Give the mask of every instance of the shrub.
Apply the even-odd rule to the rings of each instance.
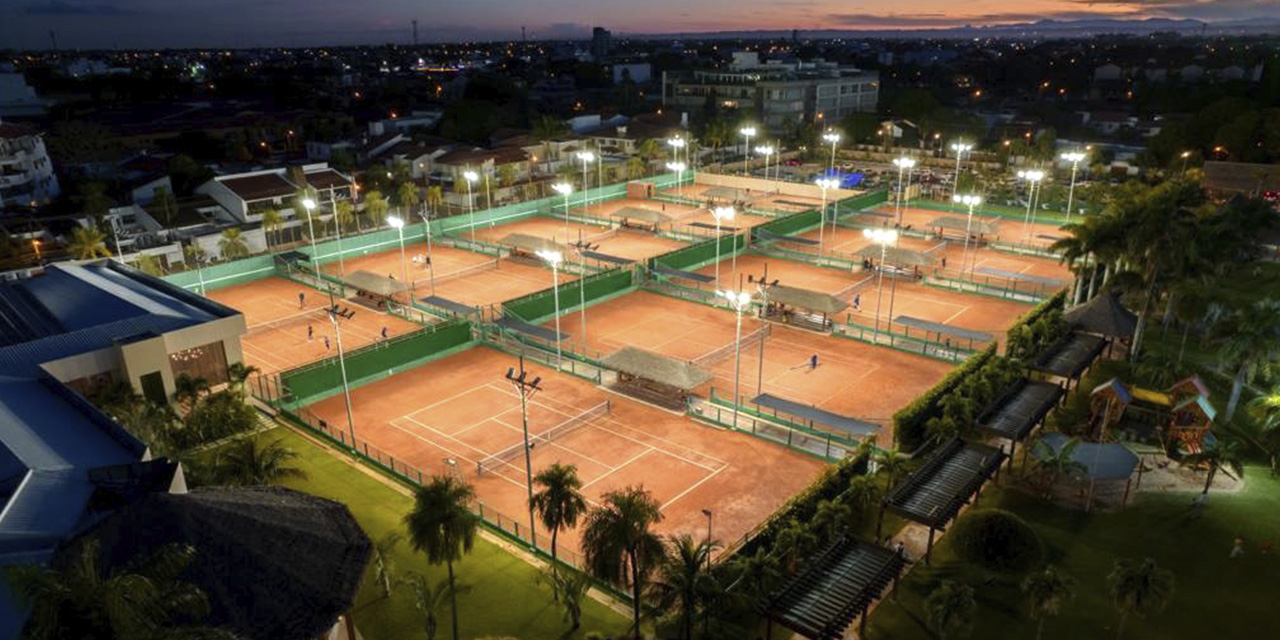
[[[983,509],[973,511],[957,521],[951,533],[951,541],[960,559],[994,571],[1023,572],[1039,565],[1043,559],[1044,552],[1042,543],[1035,531],[1023,520],[1013,513],[998,509]]]
[[[1044,348],[1065,334],[1069,328],[1063,319],[1062,314],[1068,290],[1064,289],[1042,302],[1022,316],[1009,327],[1007,334],[1006,356],[1024,360],[1035,356]]]
[[[976,353],[951,372],[941,381],[896,413],[893,418],[895,439],[900,449],[907,451],[916,451],[928,438],[927,425],[931,419],[942,416],[942,399],[959,388],[966,379],[980,370],[995,357],[995,344]]]

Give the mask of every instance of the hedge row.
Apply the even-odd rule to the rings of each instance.
[[[1045,347],[1055,342],[1068,332],[1069,328],[1061,318],[1069,290],[1064,289],[1042,302],[1022,316],[1009,327],[1005,354],[1012,358],[1021,358],[1038,354]]]
[[[975,353],[938,383],[893,415],[895,439],[898,447],[905,451],[915,451],[926,441],[928,435],[926,425],[930,419],[941,415],[941,403],[943,399],[981,369],[996,356],[996,346],[994,343],[981,351]]]
[[[853,478],[867,474],[871,449],[865,449],[858,455],[848,456],[834,465],[826,467],[820,476],[803,490],[793,496],[760,525],[734,553],[745,558],[753,555],[760,549],[772,549],[779,532],[793,521],[809,522],[816,513],[818,503],[824,500],[830,500],[847,490]]]

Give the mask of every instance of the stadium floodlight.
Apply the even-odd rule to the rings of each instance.
[[[719,276],[721,225],[723,220],[733,220],[736,214],[735,208],[728,206],[714,207],[711,212],[716,223],[716,249],[715,272],[716,283],[719,284]],[[736,270],[736,251],[735,253],[735,272]]]
[[[404,238],[403,230],[405,226],[405,221],[401,218],[392,214],[386,218],[387,223],[398,232],[401,257],[402,267],[402,277],[406,286],[411,286],[411,281],[408,276],[407,263],[405,251]],[[411,305],[413,295],[409,295],[409,302]]]
[[[900,157],[892,160],[893,165],[897,167],[898,171],[897,186],[898,184],[896,208],[898,215],[898,223],[902,224],[904,194],[906,186],[903,181],[903,172],[907,171],[907,180],[910,181],[910,172],[917,164],[917,160],[907,157]]]
[[[1061,155],[1062,159],[1072,163],[1072,171],[1070,183],[1066,215],[1067,213],[1066,222],[1069,223],[1072,211],[1074,191],[1079,164],[1087,157],[1085,153],[1076,151],[1077,152],[1068,152]]]
[[[474,171],[467,170],[463,174],[464,179],[468,181],[473,183],[478,181],[479,177],[477,173]]]
[[[552,184],[552,189],[556,192],[564,196],[564,212],[566,240],[568,235],[569,207],[569,196],[573,191],[573,186],[565,182]],[[585,221],[585,211],[583,215]]]
[[[688,166],[683,162],[670,162],[665,165],[667,169],[676,172],[677,178],[677,196],[682,198],[682,183],[683,173]]]
[[[398,229],[402,229],[405,225],[404,220],[397,216],[392,215],[386,218],[387,223],[393,228]]]
[[[981,204],[983,200],[981,196],[977,195],[961,195],[957,194],[952,197],[953,202],[966,206],[968,210],[964,250],[962,257],[961,273],[963,274],[966,268],[968,262],[969,250],[969,243],[971,232],[971,226],[974,209]]]
[[[316,280],[320,281],[318,253],[317,252],[313,218],[314,219],[313,213],[317,204],[311,197],[305,197],[300,201],[307,212],[308,233],[312,250],[311,258],[311,262]]]
[[[881,313],[883,294],[883,278],[885,270],[887,247],[897,241],[899,235],[897,229],[879,228],[868,228],[863,230],[863,235],[872,242],[881,245],[881,260],[877,266],[878,276],[878,289],[875,319],[875,329],[878,333],[878,325]],[[891,332],[892,310],[890,310],[887,329]]]
[[[769,145],[760,145],[755,148],[756,153],[765,156],[765,180],[769,180],[769,168],[770,156],[774,154],[775,148]],[[779,161],[775,161],[775,172],[778,170]],[[776,178],[775,180],[775,190],[777,189]]]
[[[958,182],[961,164],[964,154],[971,152],[974,148],[974,144],[961,141],[956,141],[949,146],[956,154],[956,164],[955,175],[953,181],[953,196],[957,193],[958,187]]]
[[[552,267],[553,273],[553,289],[556,342],[557,370],[562,366],[562,359],[560,322],[558,270],[563,258],[561,251],[544,249],[535,252],[537,256],[545,261]],[[585,310],[580,310],[580,312],[585,312]]]
[[[1029,183],[1026,215],[1024,219],[1024,238],[1029,236],[1029,225],[1031,222],[1040,190],[1039,183],[1045,178],[1046,174],[1043,170],[1024,170],[1016,172],[1017,177],[1021,179],[1025,180]]]
[[[837,146],[842,137],[838,131],[832,130],[822,136],[823,140],[830,143],[831,145],[830,171],[833,176],[835,172],[835,159]]]
[[[758,130],[753,126],[747,126],[740,129],[739,133],[745,137],[744,158],[744,175],[749,175],[749,160],[751,148],[751,138],[755,136]]]
[[[818,178],[814,183],[822,190],[822,205],[820,211],[820,228],[819,251],[819,256],[823,254],[825,235],[825,230],[827,214],[827,191],[839,186],[839,181],[833,178]]]
[[[567,183],[557,183],[552,185],[552,189],[558,193],[565,195],[570,195],[573,191],[573,186]]]
[[[467,200],[469,215],[470,237],[473,243],[475,240],[475,236],[476,228],[474,214],[474,201],[472,185],[478,180],[479,176],[475,171],[464,171],[462,175],[467,185]]]
[[[753,298],[749,292],[740,291],[716,290],[716,295],[724,299],[734,308],[736,315],[734,386],[734,397],[733,427],[737,428],[738,415],[740,400],[739,394],[740,382],[741,342],[742,318],[743,310],[749,308]]]

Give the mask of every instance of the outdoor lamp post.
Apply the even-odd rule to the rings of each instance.
[[[969,250],[969,242],[972,217],[976,206],[980,205],[982,201],[982,197],[977,195],[953,195],[952,199],[954,203],[962,204],[968,208],[968,213],[966,227],[966,234],[962,262],[961,273],[964,273],[965,267],[968,262]]]
[[[1072,170],[1068,197],[1066,222],[1069,223],[1072,211],[1074,190],[1076,182],[1077,172],[1080,162],[1084,160],[1086,156],[1083,152],[1069,152],[1061,155],[1062,159],[1072,163]]]
[[[685,140],[679,137],[674,137],[667,140],[667,144],[673,148],[673,162],[681,162],[680,153],[680,149],[685,149],[686,154],[685,159],[686,164],[688,160],[686,144]]]
[[[576,157],[582,162],[583,174],[583,194],[584,216],[589,208],[588,179],[589,181],[588,170],[588,165],[597,158],[595,154],[589,151],[583,151],[576,154]],[[566,242],[569,240],[566,237]]]
[[[1187,168],[1188,160],[1191,155],[1191,151],[1183,151],[1180,155],[1182,161],[1182,167],[1181,174],[1185,175]]]
[[[307,217],[312,255],[311,259],[314,275],[317,281],[318,287],[320,279],[319,270],[319,258],[316,246],[313,220],[316,203],[312,198],[308,197],[302,199],[301,203],[307,212]]]
[[[765,177],[766,182],[769,178],[769,168],[770,156],[774,153],[775,149],[771,146],[767,145],[756,146],[755,151],[759,154],[763,154],[765,157]],[[777,184],[775,180],[775,191],[777,188]],[[775,160],[775,172],[777,162]]]
[[[897,230],[882,228],[868,228],[863,230],[863,235],[872,242],[881,245],[881,259],[878,269],[878,292],[875,322],[875,328],[877,332],[881,309],[883,290],[883,279],[887,249],[888,245],[896,242],[898,235]]]
[[[337,304],[333,303],[326,311],[335,331],[335,342],[337,346],[341,377],[343,388],[350,441],[350,445],[354,450],[356,446],[352,402],[347,374],[345,367],[345,357],[342,343],[339,319],[350,319],[354,316],[354,312],[348,308],[339,309]]]
[[[405,222],[401,217],[394,216],[388,216],[386,220],[388,224],[398,232],[402,267],[402,277],[406,286],[412,289],[411,282],[408,276],[407,264],[404,241],[403,230],[405,226]]]
[[[535,254],[548,263],[553,268],[553,291],[555,320],[556,342],[557,368],[559,371],[562,362],[560,323],[560,316],[558,292],[558,268],[563,259],[562,255],[559,251],[551,250],[539,250]]]
[[[842,137],[839,132],[833,130],[821,136],[823,140],[831,144],[831,150],[830,171],[833,177],[835,172],[834,162],[835,162],[837,146]]]
[[[423,219],[424,225],[424,230],[427,247],[427,261],[425,267],[427,267],[431,291],[431,295],[435,296],[434,267],[432,263],[432,257],[433,253],[432,244],[432,232],[430,226],[430,212],[423,204],[422,209],[419,215]]]
[[[677,173],[677,193],[678,197],[682,197],[682,176],[683,172],[686,168],[686,164],[682,162],[671,162],[666,164],[666,168]]]
[[[837,180],[830,178],[820,178],[814,182],[822,190],[822,205],[820,211],[820,230],[819,255],[822,255],[824,247],[825,225],[826,221],[827,199],[827,191],[839,185]]]
[[[740,366],[741,348],[742,311],[749,306],[753,298],[749,292],[717,290],[716,295],[726,300],[734,308],[736,315],[735,359],[734,380],[734,391],[733,396],[734,400],[733,427],[737,427],[738,420]]]
[[[963,156],[974,148],[974,144],[957,141],[949,146],[956,154],[956,166],[953,184],[953,198],[956,194],[958,189],[958,180]]]
[[[556,192],[564,196],[564,213],[566,241],[568,237],[569,207],[569,196],[573,190],[572,184],[561,182],[552,185],[552,189]],[[584,222],[585,220],[585,212],[584,214]]]
[[[750,146],[751,138],[756,135],[757,131],[755,127],[744,127],[740,129],[740,134],[744,136],[746,140],[744,155],[744,175],[749,175],[749,166]]]
[[[898,194],[896,206],[898,217],[897,223],[901,224],[903,216],[903,200],[905,187],[903,183],[903,172],[912,169],[916,164],[916,160],[906,157],[902,157],[893,159],[893,163],[898,169]]]
[[[1029,226],[1033,212],[1033,198],[1035,197],[1039,183],[1045,176],[1045,172],[1041,170],[1027,170],[1016,173],[1018,177],[1025,180],[1029,183],[1027,198],[1027,212],[1024,221],[1024,240],[1028,239],[1029,231]]]
[[[719,270],[721,235],[721,225],[723,220],[733,220],[736,214],[735,209],[732,207],[716,207],[711,210],[716,223],[716,267],[715,272],[716,286],[719,286]]]
[[[467,196],[469,215],[470,232],[471,239],[474,243],[475,239],[474,200],[473,199],[472,186],[478,179],[478,174],[473,171],[466,171],[462,174],[467,184],[468,190]]]

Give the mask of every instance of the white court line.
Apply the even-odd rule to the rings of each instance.
[[[477,461],[466,456],[460,454],[432,440],[399,425],[394,424],[394,419],[386,424],[424,442],[443,450],[456,458],[466,461],[469,467]],[[524,484],[512,480],[501,474],[493,474],[498,477],[519,487],[524,488]]]
[[[660,510],[664,510],[669,506],[685,496],[686,495],[721,472],[725,468],[721,468],[714,471],[675,496],[670,500],[660,506]]]
[[[582,486],[584,490],[588,487],[596,483],[613,474],[619,470],[627,466],[636,460],[646,455],[655,450],[653,447],[648,447],[643,451],[624,462],[619,466],[610,468],[606,473],[602,474],[598,477]]]
[[[605,463],[577,450],[561,444],[558,440],[549,440],[542,444],[551,445],[563,450],[570,452],[588,461],[607,469],[613,469],[612,465]],[[493,419],[521,434],[523,439],[523,430],[519,428],[496,419]],[[536,438],[540,434],[530,433],[530,440]],[[583,426],[596,426],[592,424]]]

